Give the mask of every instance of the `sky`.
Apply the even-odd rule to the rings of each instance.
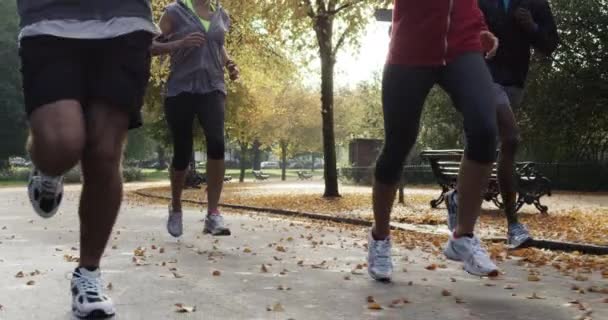
[[[344,47],[338,54],[335,75],[335,87],[338,88],[347,86],[351,87],[362,81],[370,80],[375,72],[381,72],[385,62],[388,51],[389,39],[388,30],[391,23],[372,21],[367,28],[362,37],[360,48],[358,50],[348,47]],[[308,86],[320,86],[320,73],[319,60],[311,64],[313,66],[309,72],[310,76],[306,77]]]

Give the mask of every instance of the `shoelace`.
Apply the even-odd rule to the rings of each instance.
[[[55,179],[41,179],[41,191],[43,195],[49,195],[53,197],[55,196],[56,189],[57,183]]]
[[[373,249],[374,255],[379,259],[376,259],[376,265],[382,267],[386,267],[390,266],[390,252],[389,250],[390,246],[388,241],[376,241]],[[378,254],[378,253],[382,253],[383,254]]]
[[[76,279],[76,285],[81,293],[82,293],[88,296],[88,292],[95,292],[101,295],[102,287],[103,287],[100,279],[86,277],[82,275]]]
[[[223,228],[224,226],[224,221],[223,216],[222,216],[218,214],[211,214],[213,215],[209,215],[210,220],[212,220],[216,227],[220,227]]]
[[[519,224],[513,226],[510,231],[510,234],[515,235],[519,235],[527,231],[525,227],[523,225]]]

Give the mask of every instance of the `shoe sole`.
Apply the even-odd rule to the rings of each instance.
[[[231,235],[231,231],[227,229],[223,230],[220,231],[215,233],[210,231],[206,229],[204,229],[203,232],[205,234],[209,234],[213,236],[229,236]]]
[[[391,281],[391,277],[389,276],[378,276],[370,272],[368,272],[368,273],[373,280],[384,283],[390,283]]]
[[[95,310],[91,312],[86,315],[81,315],[77,313],[75,309],[73,309],[73,315],[79,319],[83,319],[87,320],[91,319],[106,319],[111,318],[115,316],[115,312],[110,314],[102,310]]]
[[[27,191],[28,189],[28,197],[32,206],[32,207],[37,215],[45,219],[48,219],[56,215],[63,199],[63,191],[62,189],[62,194],[55,209],[54,209],[49,213],[37,209],[37,203],[34,199],[33,190],[32,192],[31,185],[31,181],[30,183],[29,181]]]
[[[485,276],[492,277],[496,277],[500,274],[498,270],[493,270],[487,273],[482,273],[472,272],[469,270],[467,270],[466,266],[463,265],[463,269],[468,273],[475,276],[479,276],[481,277]],[[452,261],[459,262],[464,262],[459,258],[455,258],[455,256],[448,253],[449,248],[445,248],[447,249],[443,251],[446,258]]]
[[[533,242],[533,238],[531,237],[529,237],[517,246],[515,246],[508,242],[509,250],[513,250],[527,248],[531,246]]]

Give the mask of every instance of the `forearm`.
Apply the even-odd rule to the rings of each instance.
[[[161,55],[166,54],[170,54],[179,48],[180,44],[180,40],[173,41],[167,42],[157,41],[159,40],[155,39],[152,44],[150,48],[150,51],[153,56]]]

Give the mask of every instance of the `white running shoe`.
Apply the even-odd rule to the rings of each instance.
[[[224,220],[222,215],[218,213],[213,214],[208,214],[205,219],[204,224],[204,228],[203,232],[206,234],[210,234],[214,236],[228,236],[232,234],[229,228],[225,226]]]
[[[174,211],[170,205],[169,208],[169,213],[167,223],[167,229],[169,233],[170,234],[174,237],[180,237],[183,233],[183,226],[182,217],[183,215],[181,211]]]
[[[511,249],[515,249],[527,246],[532,239],[529,231],[523,224],[519,223],[509,224],[508,229],[507,237],[508,241],[507,242]]]
[[[498,276],[499,272],[497,267],[491,260],[487,252],[482,248],[480,240],[476,237],[465,237],[455,238],[451,235],[444,251],[445,256],[449,259],[456,261],[462,261],[464,264],[464,268],[468,273],[479,276]]]
[[[103,285],[100,274],[100,270],[90,271],[85,268],[79,267],[73,273],[71,281],[72,303],[72,311],[75,317],[88,319],[93,318],[97,319],[104,318],[108,318],[114,316],[116,312],[112,300],[103,293]]]
[[[30,201],[36,213],[43,218],[49,218],[55,215],[63,198],[63,176],[55,177],[46,176],[38,170],[34,168],[30,174],[28,186],[28,193]]]
[[[390,281],[392,276],[393,266],[391,254],[392,243],[390,237],[385,240],[375,240],[372,235],[371,230],[368,239],[368,274],[374,279],[378,281]]]

